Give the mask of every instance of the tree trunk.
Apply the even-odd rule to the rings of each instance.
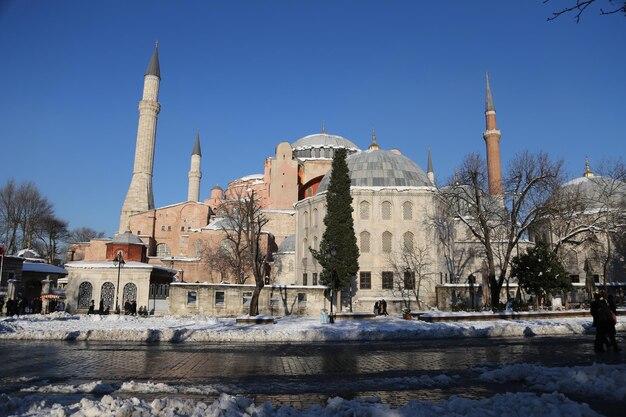
[[[255,316],[259,314],[258,305],[259,298],[260,294],[261,291],[264,286],[264,282],[261,280],[262,281],[257,280],[255,288],[251,299],[250,306],[249,315],[251,316]]]

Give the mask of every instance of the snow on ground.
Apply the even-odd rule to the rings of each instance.
[[[145,342],[225,342],[236,343],[259,342],[305,342],[371,340],[404,340],[473,337],[520,337],[538,335],[577,335],[591,332],[591,317],[583,318],[466,321],[439,323],[432,323],[389,316],[360,320],[341,320],[333,324],[320,324],[319,318],[305,317],[276,317],[276,324],[236,324],[235,319],[198,316],[185,317],[175,316],[144,317],[117,315],[72,315],[65,313],[56,313],[48,315],[34,315],[0,318],[0,339],[124,341]],[[619,321],[617,330],[626,330],[625,322]]]

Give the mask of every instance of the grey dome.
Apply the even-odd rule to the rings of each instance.
[[[127,230],[124,233],[116,235],[112,241],[112,243],[125,244],[137,244],[144,245],[144,244],[138,236]]]
[[[594,176],[590,177],[582,177],[571,180],[562,185],[564,192],[579,192],[583,200],[587,210],[592,209],[604,208],[606,206],[608,197],[610,205],[618,205],[626,200],[626,183],[609,177],[601,176]]]
[[[425,173],[417,164],[406,157],[396,152],[378,149],[365,151],[348,156],[346,160],[351,180],[351,187],[432,187],[432,184]],[[331,174],[330,170],[322,180],[318,188],[318,192],[327,191]]]
[[[316,148],[345,148],[351,150],[360,150],[354,143],[347,139],[340,136],[323,133],[319,133],[306,136],[299,139],[292,143],[291,146],[293,150],[298,150]]]
[[[296,247],[295,246],[296,241],[295,240],[295,234],[294,236],[293,234],[288,236],[282,241],[277,250],[276,253],[295,252]]]

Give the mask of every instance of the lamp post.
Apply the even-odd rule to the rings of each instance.
[[[333,243],[330,243],[328,250],[328,256],[330,260],[331,266],[331,291],[330,310],[329,323],[334,323],[334,315],[333,310],[334,298],[335,280],[335,276],[336,272],[334,264],[334,259],[336,255],[336,249]]]
[[[113,261],[115,265],[118,269],[117,280],[116,293],[115,302],[116,310],[116,314],[120,314],[119,303],[119,290],[120,280],[121,268],[124,266],[125,262],[123,258],[122,252],[118,252],[116,256],[113,260]]]

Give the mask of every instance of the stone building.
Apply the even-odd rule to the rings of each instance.
[[[375,300],[386,298],[389,311],[398,311],[410,302],[412,308],[448,308],[459,299],[467,300],[471,292],[478,307],[488,293],[479,244],[470,238],[460,238],[454,250],[472,254],[461,273],[453,274],[447,264],[445,252],[431,228],[439,189],[436,184],[432,158],[428,149],[427,172],[396,149],[386,150],[379,147],[374,132],[368,150],[362,150],[351,140],[326,132],[325,126],[317,133],[304,136],[291,142],[279,141],[271,154],[260,165],[262,172],[236,178],[223,188],[217,185],[210,189],[208,198],[203,199],[201,179],[212,176],[202,174],[200,132],[196,133],[191,152],[187,200],[162,207],[154,207],[152,183],[157,120],[159,113],[160,65],[156,46],[145,73],[143,93],[140,103],[134,165],[130,185],[121,210],[118,234],[113,240],[97,239],[73,246],[68,255],[68,290],[78,311],[83,311],[88,299],[104,299],[112,307],[111,288],[127,297],[125,286],[131,283],[136,287],[137,303],[148,305],[153,295],[159,293],[162,303],[153,302],[155,309],[180,314],[238,315],[245,312],[253,281],[231,276],[207,261],[207,253],[224,245],[224,227],[229,227],[219,210],[222,205],[246,196],[247,190],[253,190],[267,222],[262,232],[267,264],[266,288],[261,292],[260,313],[301,314],[319,314],[319,308],[328,307],[328,293],[319,281],[321,270],[308,249],[318,249],[322,237],[326,194],[334,152],[341,147],[347,149],[356,235],[360,251],[360,268],[350,291],[343,291],[337,309],[350,307],[355,311],[370,311]],[[487,76],[485,108],[486,129],[483,133],[486,149],[490,195],[503,199],[500,147],[501,132],[497,129],[495,105]],[[116,285],[118,270],[112,262],[117,252],[109,249],[122,236],[143,247],[142,257],[127,262],[122,271],[125,278]],[[407,250],[420,253],[422,261],[408,265],[397,260]],[[158,284],[166,286],[161,292],[156,290]],[[459,229],[459,237],[467,235]]]

